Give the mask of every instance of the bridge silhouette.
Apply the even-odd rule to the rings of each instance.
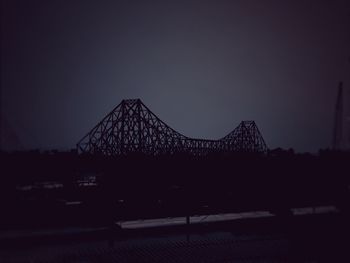
[[[188,137],[176,131],[161,120],[139,99],[124,100],[118,105],[108,114],[87,134],[77,143],[78,153],[100,154],[111,156],[125,155],[131,153],[141,153],[149,155],[171,154],[184,153],[203,156],[212,153],[238,152],[241,153],[266,153],[268,149],[264,140],[257,126],[254,121],[242,121],[234,130],[224,137],[218,140],[198,139]]]

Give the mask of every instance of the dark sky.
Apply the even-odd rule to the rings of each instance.
[[[344,81],[345,88],[350,88],[350,5],[348,0],[312,1],[263,1],[259,0],[223,1],[94,1],[3,0],[1,11],[1,110],[3,134],[11,134],[3,145],[11,149],[54,148],[69,149],[114,107],[124,98],[139,98],[164,121],[176,130],[190,137],[218,139],[228,133],[244,119],[256,121],[269,147],[292,147],[298,151],[312,151],[331,146],[335,99],[339,80]]]

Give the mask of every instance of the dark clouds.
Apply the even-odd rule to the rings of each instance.
[[[109,111],[124,98],[140,98],[162,119],[176,130],[188,136],[215,139],[225,135],[244,119],[255,119],[270,147],[292,147],[300,151],[311,151],[330,146],[337,82],[343,79],[345,88],[350,88],[350,65],[347,59],[350,55],[350,10],[348,1],[273,1],[146,1],[112,1],[108,2],[74,1],[16,1],[4,0],[2,9],[1,60],[2,114],[25,148],[70,148]]]

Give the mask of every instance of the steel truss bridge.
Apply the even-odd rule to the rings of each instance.
[[[218,140],[198,139],[190,138],[181,134],[170,127],[156,116],[149,108],[144,105],[140,99],[129,99],[123,101],[108,114],[87,134],[77,143],[78,153],[101,154],[109,156],[125,155],[131,153],[141,153],[149,155],[154,155],[184,153],[196,155],[206,155],[212,153],[238,152],[261,153],[266,153],[268,148],[259,130],[254,121],[243,121],[230,133],[224,137]]]

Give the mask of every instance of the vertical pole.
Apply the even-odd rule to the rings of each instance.
[[[190,215],[192,208],[192,199],[189,191],[190,185],[190,184],[188,181],[185,189],[186,199],[185,197],[186,205],[186,240],[188,243],[190,240]]]
[[[186,217],[186,225],[189,226],[190,224],[190,217],[188,214]]]
[[[187,212],[186,221],[186,241],[189,242],[190,240],[190,220],[189,211]]]
[[[342,137],[343,121],[343,99],[342,82],[340,82],[339,85],[337,98],[335,110],[334,129],[333,132],[333,145],[332,145],[334,150],[339,150],[341,146]]]

